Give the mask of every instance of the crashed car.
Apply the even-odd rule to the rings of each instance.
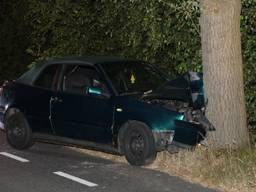
[[[0,105],[0,121],[6,133],[8,143],[14,148],[21,150],[29,148],[37,141],[84,147],[116,154],[124,155],[130,164],[138,166],[149,164],[155,160],[157,152],[165,150],[175,152],[180,148],[193,148],[204,139],[208,131],[215,130],[204,114],[206,102],[203,90],[202,73],[189,72],[177,78],[170,79],[155,66],[142,61],[107,57],[100,57],[69,57],[42,61],[38,62],[28,71],[16,80],[5,83],[1,90]]]

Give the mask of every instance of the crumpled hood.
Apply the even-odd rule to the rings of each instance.
[[[204,94],[203,75],[202,73],[194,72],[187,72],[185,74],[167,82],[162,86],[156,90],[154,90],[150,93],[144,96],[148,99],[162,99],[181,100],[190,103],[191,106],[195,109],[200,109],[206,106],[206,99]]]

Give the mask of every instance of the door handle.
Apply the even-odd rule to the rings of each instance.
[[[51,97],[50,102],[62,102],[63,100],[61,98],[57,97]]]

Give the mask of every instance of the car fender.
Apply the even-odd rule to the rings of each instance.
[[[138,102],[134,100],[123,100],[118,102],[114,110],[114,121],[113,125],[114,141],[118,146],[120,143],[119,141],[122,136],[122,130],[126,129],[132,123],[138,122],[144,124],[151,130],[155,140],[157,151],[162,150],[162,144],[165,143],[166,145],[166,139],[169,141],[175,128],[175,120],[183,116],[182,114],[160,107],[150,105],[146,103]]]

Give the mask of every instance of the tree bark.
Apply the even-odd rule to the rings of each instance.
[[[241,0],[201,0],[200,4],[201,8],[201,19],[200,17],[202,50],[205,91],[208,99],[207,116],[214,125],[217,130],[209,135],[209,142],[213,147],[224,148],[230,147],[235,148],[249,146],[249,133],[247,128],[245,104],[244,91],[241,46],[240,23]]]

